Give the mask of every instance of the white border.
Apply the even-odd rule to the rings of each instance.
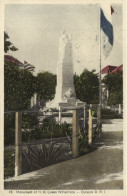
[[[0,128],[1,126],[0,133],[0,138],[3,138],[3,131],[2,133],[4,122],[4,95],[4,53],[2,52],[4,48],[4,6],[7,4],[97,4],[105,2],[107,0],[76,0],[78,1],[72,0],[23,0],[1,0],[0,3],[0,85],[1,83],[0,90]],[[125,0],[112,0],[111,3],[113,3],[117,4],[122,3],[123,5],[123,41],[124,39],[123,48],[123,55],[124,83],[124,189],[122,190],[106,190],[106,193],[99,193],[95,194],[96,196],[100,195],[111,196],[121,196],[126,195],[126,188],[127,184],[126,179],[126,155],[127,149],[126,151],[125,145],[127,148],[126,142],[127,134],[126,129],[127,125],[127,121],[125,120],[127,116],[127,111],[126,107],[127,99],[126,91],[127,85],[126,79],[127,73],[127,53],[126,49],[127,37],[126,33],[127,33],[126,29],[127,25],[126,14],[126,4]],[[0,174],[0,195],[10,195],[8,191],[9,190],[4,190],[3,181],[3,157],[4,147],[3,149],[4,143],[2,139],[1,140],[0,144],[1,150],[0,169],[1,169]],[[85,194],[77,194],[77,192],[75,189],[75,194],[76,196],[81,195],[87,195]],[[20,195],[15,192],[17,191],[13,191],[13,195]],[[60,194],[63,195],[70,195],[72,196],[74,194]],[[94,196],[94,192],[93,194],[87,194],[90,196]],[[39,194],[39,193],[35,195],[43,195],[41,194],[43,193]],[[43,194],[46,195],[50,195],[48,194]]]

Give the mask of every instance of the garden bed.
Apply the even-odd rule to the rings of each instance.
[[[68,160],[72,158],[71,147],[71,143],[66,136],[62,138],[58,138],[41,140],[32,142],[23,143],[23,148],[22,146],[23,152],[23,173],[26,173],[42,168],[52,164],[55,164],[59,162]],[[15,158],[15,146],[13,145],[11,146],[7,146],[5,147],[4,156],[4,178],[8,178],[14,176]],[[41,155],[38,154],[41,153]]]
[[[71,159],[73,158],[72,153],[72,146],[71,139],[70,141],[67,137],[63,137],[61,138],[55,138],[51,140],[52,139],[41,140],[34,142],[28,142],[23,144],[23,173],[26,173],[34,171],[45,167],[50,165],[54,164]],[[14,176],[15,158],[15,148],[16,147],[12,146],[5,147],[4,158],[4,179]],[[96,150],[96,146],[92,145],[93,146],[89,146],[87,142],[83,145],[81,139],[79,139],[79,156],[81,156]]]

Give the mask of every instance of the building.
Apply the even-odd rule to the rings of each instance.
[[[15,63],[17,66],[18,67],[21,69],[23,69],[32,73],[32,75],[34,71],[35,73],[35,66],[32,65],[25,61],[23,62],[25,63],[23,63],[14,57],[8,54],[5,54],[4,57],[5,62],[8,62]]]
[[[101,72],[102,74],[102,79],[103,79],[105,75],[115,73],[122,73],[123,69],[123,65],[119,65],[117,68],[117,66],[107,65],[107,66],[103,68]]]
[[[5,53],[4,58],[5,62],[10,62],[16,64],[18,68],[19,67],[20,69],[24,69],[24,64],[17,59],[10,55],[6,54]]]
[[[123,64],[122,64],[118,66],[116,66],[108,65],[101,70],[101,73],[102,79],[108,74],[122,73],[123,71]],[[109,92],[106,88],[104,84],[102,82],[102,105],[103,107],[107,106],[108,96],[109,98]]]

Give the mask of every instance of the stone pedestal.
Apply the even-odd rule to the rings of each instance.
[[[83,104],[83,103],[76,99],[75,90],[73,80],[73,69],[72,50],[72,43],[71,36],[64,32],[60,39],[59,50],[59,58],[57,70],[57,81],[56,92],[54,100],[51,101],[46,103],[46,107],[51,108],[59,108],[60,106],[63,107],[72,107]]]

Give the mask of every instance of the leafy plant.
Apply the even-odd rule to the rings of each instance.
[[[4,116],[4,143],[5,145],[14,143],[15,139],[15,114],[13,113],[5,113]]]
[[[98,140],[99,138],[100,130],[102,127],[102,125],[100,124],[95,124],[97,125],[93,128],[92,132],[92,136],[93,140],[97,138]]]
[[[35,77],[29,72],[28,71],[19,69],[15,63],[7,62],[5,60],[4,71],[4,92],[5,106],[5,110],[13,110],[26,109],[28,108],[30,104],[30,100],[33,95],[36,91],[36,77]]]
[[[8,151],[4,151],[4,176],[5,178],[14,176],[15,161],[14,151],[10,150],[6,150]]]
[[[123,102],[123,74],[119,73],[117,73],[113,74],[115,73],[106,75],[102,81],[106,86],[106,87],[109,91],[109,94],[108,103],[111,107],[111,105],[122,104]]]
[[[95,73],[94,74],[95,70],[89,71],[87,69],[83,69],[85,70],[80,74],[82,75],[79,76],[75,74],[74,77],[74,82],[76,94],[76,97],[82,101],[85,102],[92,104],[93,103],[98,103],[99,95],[99,82],[98,77]]]
[[[82,155],[86,153],[90,152],[92,147],[88,144],[88,132],[85,131],[84,133],[83,129],[80,129],[79,132],[79,155]]]
[[[8,113],[6,114],[5,112],[4,125],[4,144],[6,145],[10,144],[14,144],[15,140],[15,113]],[[29,115],[23,115],[22,120],[22,127],[24,130],[23,134],[22,132],[22,137],[23,141],[29,141],[29,137],[30,133],[37,124],[37,120],[35,116]],[[29,129],[29,132],[26,130]],[[39,140],[39,137],[38,138]]]
[[[24,130],[27,129],[31,129],[36,126],[38,122],[36,116],[34,115],[28,115],[30,114],[24,115],[23,113],[22,120],[22,127]]]
[[[53,74],[49,72],[41,72],[43,73],[38,73],[37,78],[37,92],[39,100],[47,100],[51,99],[50,100],[54,98],[55,93],[56,79],[56,75]]]
[[[23,152],[23,173],[33,171],[47,166],[57,162],[59,159],[60,161],[61,152],[61,148],[55,148],[54,144],[50,143],[52,144],[47,144],[47,146],[44,142],[41,146],[42,147],[38,149],[34,147],[34,150],[31,146],[27,147],[27,150]]]
[[[35,128],[29,131],[29,132],[27,131],[23,132],[23,140],[26,141],[33,141],[42,139],[46,139],[62,137],[66,137],[66,133],[70,135],[71,130],[70,129],[70,125],[66,123],[64,123],[60,124],[55,121],[51,119],[45,119],[43,122],[43,123],[42,127]]]
[[[18,49],[9,41],[9,37],[7,33],[5,31],[4,34],[4,51],[6,54],[9,50],[13,51],[17,51]]]
[[[113,119],[117,118],[115,119],[122,118],[122,115],[119,114],[115,112],[110,109],[102,109],[102,119]]]

